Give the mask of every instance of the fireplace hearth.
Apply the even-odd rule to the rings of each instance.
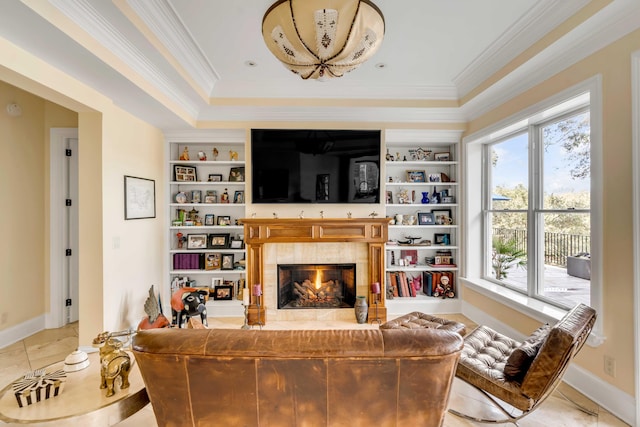
[[[278,268],[278,309],[319,309],[354,308],[356,292],[356,264],[280,264]]]

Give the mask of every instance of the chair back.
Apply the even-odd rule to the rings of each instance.
[[[596,313],[594,309],[584,304],[578,304],[550,329],[549,334],[533,361],[524,378],[521,387],[521,391],[535,402],[541,401],[553,391],[562,378],[571,361],[581,349],[588,338],[596,319]]]

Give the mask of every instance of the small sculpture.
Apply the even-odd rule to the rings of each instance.
[[[217,158],[219,154],[219,153],[218,149],[214,147],[212,152],[213,154],[213,159],[214,161],[218,159]]]
[[[188,148],[189,147],[185,146],[182,153],[179,157],[179,160],[190,160],[189,155]]]
[[[320,212],[320,218],[324,218],[324,212],[322,209]]]
[[[236,151],[230,150],[229,152],[230,156],[230,160],[233,161],[237,161],[238,159],[238,153]]]
[[[122,379],[120,388],[124,389],[128,388],[130,384],[128,380],[130,370],[132,366],[130,357],[128,353],[122,349],[123,342],[113,337],[124,335],[130,336],[132,332],[128,330],[114,333],[104,332],[98,335],[93,341],[93,347],[99,347],[101,371],[101,378],[100,389],[107,388],[106,398],[115,395],[115,382],[118,377]]]
[[[278,219],[278,217],[277,213],[274,212],[273,214],[273,218],[276,219]]]
[[[352,212],[348,212],[347,214],[347,218],[350,219],[352,218]]]
[[[375,219],[375,216],[376,218],[379,214],[378,213],[374,211],[375,212],[370,213],[369,216]]]
[[[227,188],[226,187],[222,195],[221,196],[221,203],[230,203],[229,198],[229,196]]]
[[[198,157],[200,161],[206,161],[207,159],[206,153],[203,151],[199,151],[198,153]]]
[[[299,215],[299,219],[303,219],[304,217],[304,210],[302,210]]]
[[[177,248],[182,250],[184,242],[186,241],[186,237],[184,237],[183,233],[179,232],[176,234],[177,240]]]
[[[144,305],[144,309],[147,316],[142,319],[138,326],[138,330],[145,329],[165,328],[169,326],[170,324],[169,320],[163,315],[161,306],[155,294],[153,285],[152,284],[149,290],[149,295],[146,300]]]
[[[207,318],[207,314],[204,297],[204,292],[190,287],[184,287],[177,290],[171,297],[172,319],[172,324],[180,328],[182,327],[183,318],[186,320],[193,316],[200,315],[201,320],[204,325],[208,327]]]

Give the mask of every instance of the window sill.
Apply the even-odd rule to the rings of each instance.
[[[521,313],[544,323],[554,324],[566,314],[567,310],[560,308],[532,298],[484,279],[478,278],[461,278],[459,280],[463,285],[497,302],[507,306]],[[606,337],[602,336],[594,327],[587,342],[590,347],[597,347],[604,343]]]

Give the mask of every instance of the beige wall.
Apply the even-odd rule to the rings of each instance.
[[[634,395],[634,368],[633,283],[632,182],[632,143],[630,55],[640,48],[640,31],[636,31],[587,58],[530,90],[470,123],[466,134],[471,134],[549,97],[565,89],[599,74],[602,76],[603,120],[603,255],[603,312],[599,314],[603,321],[605,343],[596,348],[586,346],[577,359],[579,365],[630,395]],[[530,332],[535,324],[531,319],[475,292],[466,289],[464,295],[465,301],[491,314],[497,319],[526,334]],[[616,357],[616,377],[612,378],[604,373],[604,354]]]
[[[48,307],[48,247],[49,213],[48,209],[49,193],[49,132],[51,127],[76,127],[77,115],[71,111],[8,84],[0,82],[0,142],[2,149],[0,156],[0,199],[3,203],[0,225],[0,234],[3,238],[3,243],[0,247],[0,267],[3,277],[0,287],[0,331],[45,314]],[[10,117],[5,110],[6,104],[15,102],[22,107],[23,113],[20,117]],[[18,291],[20,295],[33,295],[32,303],[16,305],[15,295]]]
[[[48,182],[44,177],[48,173],[47,126],[66,127],[79,126],[79,217],[80,345],[89,345],[96,334],[105,330],[114,331],[137,325],[144,314],[143,304],[151,284],[159,286],[162,282],[161,254],[165,221],[160,208],[155,219],[124,221],[124,173],[156,180],[156,190],[160,195],[164,186],[162,156],[163,138],[159,131],[115,106],[101,94],[0,38],[0,80],[20,88],[25,100],[5,91],[6,84],[1,82],[0,141],[5,148],[0,159],[0,193],[5,201],[18,198],[20,203],[4,211],[1,231],[7,244],[1,245],[3,280],[0,286],[0,315],[6,313],[7,323],[0,325],[0,330],[22,323],[44,314],[48,308],[45,301],[48,282],[44,247],[45,223]],[[9,99],[23,104],[23,109],[38,112],[40,121],[24,124],[24,114],[20,121],[9,122],[3,108]],[[32,306],[16,305],[10,301],[18,285],[21,294],[37,295]],[[113,248],[115,237],[121,238],[120,249]]]

